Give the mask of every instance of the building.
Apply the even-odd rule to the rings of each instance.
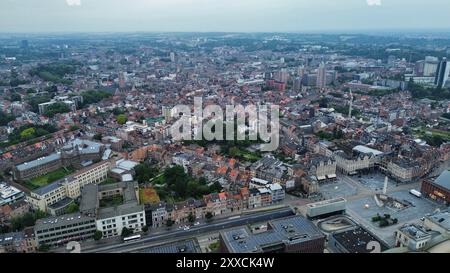
[[[438,88],[442,88],[445,86],[449,76],[450,72],[450,65],[446,58],[443,58],[439,63],[437,70],[437,72],[435,78],[435,84]]]
[[[285,191],[281,185],[277,183],[273,184],[271,184],[267,186],[267,189],[270,191],[271,195],[272,203],[274,203],[281,202],[285,197]]]
[[[146,219],[144,206],[139,204],[139,194],[137,182],[121,182],[117,183],[101,185],[93,184],[86,185],[82,190],[82,195],[80,207],[80,212],[96,218],[96,223],[97,229],[103,233],[103,238],[112,237],[121,235],[123,228],[127,228],[135,232],[141,231],[142,227],[146,225]]]
[[[362,171],[370,169],[373,156],[369,155],[356,155],[358,156],[348,155],[342,151],[336,151],[334,154],[334,158],[336,161],[336,166],[339,171],[345,174],[350,175],[354,175]]]
[[[20,164],[14,167],[13,172],[13,176],[15,180],[20,181],[30,179],[44,175],[52,171],[55,171],[63,167],[71,167],[79,169],[85,167],[94,161],[101,160],[106,147],[103,144],[83,139],[74,139],[61,148],[60,150],[47,156],[42,157],[31,161]]]
[[[448,211],[444,211],[440,212],[437,212],[425,217],[424,224],[424,226],[428,229],[439,232],[441,234],[446,237],[450,237],[450,212]]]
[[[11,204],[24,198],[25,197],[25,193],[14,187],[6,184],[7,183],[0,183],[0,207],[2,206]]]
[[[254,233],[247,227],[240,227],[227,230],[221,231],[219,237],[221,253],[323,253],[325,241],[325,237],[313,223],[301,216],[290,217],[269,221],[267,225],[267,231]]]
[[[345,212],[346,206],[346,199],[342,198],[335,198],[337,199],[332,199],[318,202],[309,204],[307,206],[307,210],[306,215],[309,219],[322,218],[323,218],[338,214],[342,214]]]
[[[406,247],[413,251],[419,251],[424,250],[427,246],[428,242],[433,238],[432,234],[423,227],[415,224],[406,224],[394,232],[394,235],[396,239],[396,244],[395,242],[396,247]]]
[[[326,156],[322,156],[320,155],[312,158],[311,159],[309,163],[309,171],[310,175],[312,175],[316,177],[319,182],[324,181],[328,179],[335,179],[336,177],[336,171],[337,165],[336,160]]]
[[[37,220],[34,229],[35,236],[38,246],[46,245],[53,246],[61,246],[70,241],[85,240],[93,237],[97,229],[94,217],[86,216],[79,213],[72,214],[68,214],[61,216],[45,218]]]
[[[363,228],[359,226],[355,226],[348,229],[343,230],[330,234],[329,239],[328,246],[333,252],[340,253],[371,253],[374,249],[368,243],[373,242],[380,244],[380,253],[388,249],[388,246],[382,241],[373,235]]]
[[[421,191],[424,195],[440,203],[449,204],[450,200],[450,171],[446,170],[443,173],[433,181],[427,179],[422,182]]]
[[[110,161],[102,161],[82,169],[60,180],[53,182],[52,183],[31,191],[29,196],[27,196],[27,200],[32,204],[33,208],[48,212],[53,215],[57,215],[65,210],[64,209],[72,203],[72,200],[78,198],[81,194],[81,189],[88,184],[98,184],[106,180],[111,163]]]
[[[326,78],[327,74],[326,71],[326,67],[324,63],[322,62],[319,67],[317,71],[316,87],[319,88],[325,88],[326,86]]]
[[[32,228],[28,228],[23,231],[3,234],[0,234],[0,253],[31,253],[35,252],[37,248],[37,244],[35,240],[34,235]]]

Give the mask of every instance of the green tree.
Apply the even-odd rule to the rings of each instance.
[[[190,224],[194,223],[195,219],[194,215],[191,213],[193,212],[189,213],[189,214],[187,218],[189,223],[192,223]]]
[[[133,234],[133,231],[125,227],[124,227],[121,232],[121,236],[123,237],[127,237]]]
[[[218,193],[222,191],[222,187],[220,183],[217,181],[215,182],[210,186],[209,191],[213,193]]]
[[[127,116],[126,118],[125,114],[120,114],[116,116],[116,118],[117,122],[121,125],[125,124],[127,121]]]
[[[145,233],[147,233],[149,229],[148,226],[147,227],[146,225],[142,227],[142,231]]]
[[[12,93],[9,99],[11,102],[19,101],[19,102],[21,101],[21,97],[20,95],[16,93]]]
[[[70,204],[65,210],[65,213],[68,214],[74,213],[79,211],[79,206],[75,203]]]
[[[50,246],[46,244],[41,244],[38,249],[39,252],[48,252],[50,250]]]
[[[173,220],[169,219],[166,221],[166,226],[169,227],[173,226],[174,222]]]
[[[153,167],[147,163],[141,163],[143,164],[139,164],[134,168],[135,172],[135,177],[139,184],[140,183],[146,183],[151,179],[158,175],[159,171],[157,168]]]
[[[33,138],[36,131],[35,128],[31,127],[32,128],[28,128],[24,130],[20,133],[20,137],[23,139],[29,139]]]
[[[205,215],[205,217],[207,221],[211,221],[214,215],[210,212],[207,212]]]
[[[103,234],[101,231],[97,230],[96,230],[94,234],[94,239],[95,241],[99,241],[101,238],[102,240]]]
[[[93,139],[96,140],[101,141],[103,136],[102,135],[101,133],[98,133],[94,135]]]

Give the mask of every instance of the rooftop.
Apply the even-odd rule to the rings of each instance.
[[[446,170],[445,171],[441,173],[441,175],[433,182],[436,184],[448,190],[450,190],[450,171]]]
[[[246,227],[240,227],[220,232],[229,250],[234,253],[240,253],[263,252],[264,248],[276,244],[290,244],[304,242],[325,236],[311,222],[302,216],[294,216],[286,218],[269,222],[269,224],[272,228],[265,232],[254,234]]]
[[[387,250],[388,248],[384,243],[364,229],[358,226],[358,227],[354,228],[344,231],[332,234],[333,238],[338,242],[350,253],[369,253],[373,250],[367,248],[367,244],[372,241],[379,242],[381,246],[381,251]]]

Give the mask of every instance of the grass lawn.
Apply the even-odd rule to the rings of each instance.
[[[138,190],[140,191],[139,192],[141,204],[149,204],[161,202],[159,196],[154,188],[142,188]]]
[[[44,186],[53,182],[57,180],[61,179],[70,174],[73,173],[74,170],[70,168],[62,168],[57,170],[50,172],[45,175],[28,180],[25,182],[25,186],[31,190]]]

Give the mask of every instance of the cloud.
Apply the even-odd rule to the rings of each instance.
[[[80,6],[81,4],[81,0],[66,0],[67,5],[70,6]]]
[[[381,6],[382,2],[381,4],[381,0],[366,0],[367,4],[370,6]]]

